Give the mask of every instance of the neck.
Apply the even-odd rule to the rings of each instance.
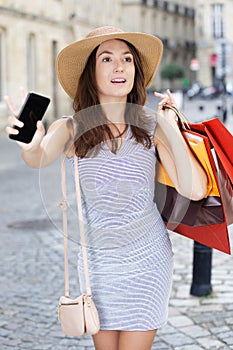
[[[118,102],[116,102],[112,103],[100,104],[107,118],[111,123],[116,124],[125,124],[125,112],[126,104],[124,103]]]

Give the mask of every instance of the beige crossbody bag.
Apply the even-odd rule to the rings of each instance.
[[[69,336],[81,336],[85,334],[95,335],[99,331],[100,327],[98,312],[92,298],[92,294],[90,285],[85,237],[83,217],[81,201],[81,195],[79,178],[78,161],[77,157],[74,155],[74,162],[75,182],[77,206],[81,241],[83,258],[86,287],[86,293],[81,295],[74,299],[70,299],[69,284],[68,257],[68,231],[67,208],[66,174],[65,155],[62,159],[61,171],[62,175],[62,193],[63,199],[61,203],[63,221],[64,243],[64,266],[65,288],[65,295],[60,298],[58,308],[58,318],[60,322],[63,333]]]

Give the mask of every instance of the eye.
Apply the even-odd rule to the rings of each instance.
[[[126,58],[125,56],[123,60],[126,62],[133,62],[133,57],[131,56],[126,56]]]
[[[101,60],[104,62],[110,62],[111,58],[110,60],[110,57],[105,57]]]

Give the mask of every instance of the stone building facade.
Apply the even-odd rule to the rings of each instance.
[[[116,25],[127,31],[142,31],[159,37],[164,42],[164,49],[163,58],[157,75],[153,84],[158,89],[168,88],[168,82],[160,79],[160,71],[165,64],[175,62],[185,69],[185,73],[190,80],[190,68],[189,70],[190,61],[194,55],[195,51],[194,28],[194,12],[193,1],[187,0],[171,0],[167,1],[159,0],[125,0],[121,1],[117,0],[105,0],[101,1],[101,5],[97,0],[95,4],[90,0],[82,1],[83,0],[77,0],[76,5],[76,22],[82,36],[86,34],[92,26],[110,25]]]
[[[210,67],[210,57],[218,51],[221,43],[217,37],[213,39],[211,29],[215,24],[218,31],[222,24],[225,33],[220,39],[227,40],[227,50],[230,50],[228,43],[233,43],[232,31],[227,29],[231,27],[231,20],[233,13],[233,5],[231,0],[166,0],[84,0],[35,0],[31,2],[23,0],[0,0],[0,116],[5,116],[7,112],[3,98],[7,93],[20,105],[19,88],[22,84],[27,90],[37,91],[51,97],[52,101],[46,117],[51,120],[65,114],[72,114],[72,103],[61,88],[55,74],[55,59],[59,50],[72,41],[82,38],[94,27],[105,25],[115,25],[127,31],[142,31],[160,37],[164,44],[164,52],[159,71],[152,86],[158,90],[169,87],[169,82],[161,79],[160,72],[164,65],[175,62],[184,68],[186,77],[190,80],[199,79],[206,85],[210,85],[214,73],[219,72],[219,67]],[[190,62],[194,57],[198,57],[199,69],[194,71],[190,69]],[[219,19],[219,10],[221,13],[220,22],[210,22],[214,12]],[[177,88],[182,88],[181,81],[177,81]],[[230,74],[230,60],[227,75]]]
[[[17,105],[21,104],[19,92],[20,85],[28,91],[35,91],[50,96],[52,100],[46,116],[51,120],[65,111],[63,107],[65,100],[64,94],[60,87],[55,74],[55,58],[59,50],[69,42],[75,39],[71,24],[75,6],[75,0],[68,0],[64,1],[58,0],[35,1],[15,0],[0,0],[0,114],[2,117],[2,124],[4,124],[4,118],[8,112],[4,100],[4,95],[10,95]]]
[[[196,53],[199,63],[199,68],[197,71],[197,78],[205,87],[219,82],[224,79],[227,85],[232,85],[233,79],[233,33],[232,28],[233,8],[233,4],[232,0],[196,0],[195,32],[196,46]]]
[[[30,2],[23,0],[0,0],[0,115],[7,113],[3,98],[5,94],[9,94],[20,105],[19,92],[19,87],[23,86],[28,90],[33,90],[48,95],[52,98],[52,102],[47,113],[47,118],[51,120],[61,115],[72,113],[71,102],[60,87],[55,74],[55,58],[58,51],[68,43],[84,36],[94,27],[105,25],[113,25],[118,26],[127,31],[142,31],[159,36],[164,41],[164,54],[161,66],[172,61],[176,61],[186,69],[188,75],[189,71],[189,62],[194,53],[194,12],[191,1],[178,0],[174,1],[150,0],[145,1],[133,0],[99,0],[95,1],[89,0],[49,0],[45,2],[37,0]],[[156,89],[168,87],[167,82],[162,81],[158,72],[155,82]]]

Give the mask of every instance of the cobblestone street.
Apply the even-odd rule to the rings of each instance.
[[[0,251],[1,264],[0,279],[0,350],[66,350],[93,350],[92,341],[89,337],[79,338],[64,337],[57,319],[57,306],[59,298],[63,293],[63,239],[61,231],[61,213],[58,204],[60,197],[60,173],[59,162],[40,171],[29,169],[20,158],[20,152],[17,146],[1,134],[0,141],[0,159],[1,193],[0,201],[1,225],[0,236],[1,240]],[[190,295],[190,289],[192,277],[193,242],[175,233],[171,233],[174,250],[174,279],[169,311],[169,323],[159,331],[154,344],[153,350],[170,350],[233,349],[233,260],[232,256],[213,250],[212,284],[213,292],[210,297],[194,297]],[[70,240],[70,269],[72,294],[78,295],[76,271],[76,247],[75,240]],[[232,128],[232,116],[229,116],[228,125]],[[233,244],[233,230],[231,226],[230,240]],[[195,112],[199,105],[195,105],[191,111]]]

